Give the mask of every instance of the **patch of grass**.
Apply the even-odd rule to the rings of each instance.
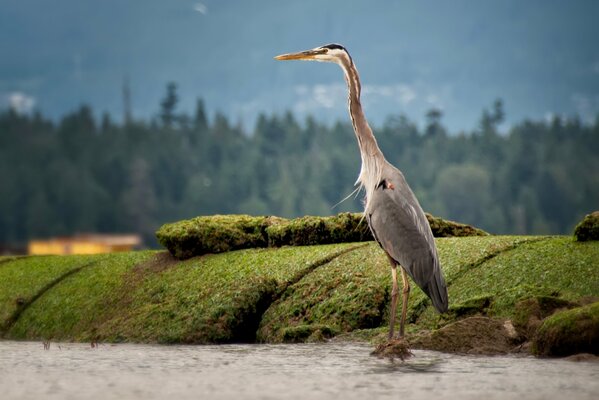
[[[117,253],[107,256],[94,256],[95,263],[66,278],[30,305],[22,314],[6,336],[18,339],[39,339],[93,341],[95,337],[95,327],[99,321],[107,318],[107,314],[118,312],[115,308],[115,300],[125,294],[122,289],[125,279],[125,274],[131,270],[136,264],[147,260],[156,253],[152,251]],[[56,268],[60,261],[70,261],[81,258],[77,256],[51,257],[49,268]]]
[[[309,247],[289,247],[278,249],[252,249],[193,258],[180,263],[173,268],[149,276],[130,293],[132,301],[121,309],[121,314],[103,323],[98,329],[98,336],[106,340],[170,343],[215,343],[253,341],[261,317],[273,298],[286,288],[289,283],[298,279],[313,268],[313,264],[336,253],[351,248],[355,244],[341,244]]]
[[[258,340],[265,342],[297,341],[304,336],[309,337],[314,329],[325,326],[332,332],[339,333],[364,328],[373,328],[379,326],[383,319],[389,294],[388,285],[390,278],[389,265],[378,245],[372,243],[341,256],[319,268],[287,289],[278,301],[271,306],[263,317],[258,333]]]
[[[7,262],[0,267],[0,328],[5,327],[17,309],[25,305],[46,286],[70,271],[91,262],[98,260],[100,256],[72,256],[68,257],[46,256],[34,256],[15,259]]]
[[[175,343],[214,343],[263,341],[270,342],[323,340],[336,335],[352,338],[386,337],[391,285],[390,268],[384,252],[373,242],[273,248],[249,249],[203,256],[181,261],[168,256],[162,264],[150,263],[161,253],[141,252],[95,256],[29,257],[6,262],[0,269],[0,317],[5,321],[18,310],[19,298],[26,302],[37,299],[24,309],[8,334],[14,338]],[[435,239],[448,285],[451,313],[441,317],[435,312],[424,294],[413,283],[408,308],[408,335],[443,326],[472,313],[479,313],[502,317],[514,317],[516,302],[526,298],[535,297],[544,301],[550,296],[573,301],[585,296],[599,296],[599,242],[578,243],[567,237],[476,236],[472,237]],[[37,294],[60,277],[65,277],[36,299]],[[88,263],[93,263],[70,276],[64,275]]]
[[[463,302],[474,297],[485,295],[492,295],[494,299],[490,311],[496,316],[511,317],[517,301],[527,297],[538,296],[554,296],[559,295],[568,300],[574,300],[583,296],[595,296],[599,294],[599,269],[596,264],[599,259],[599,246],[588,243],[577,243],[566,237],[552,237],[540,241],[524,243],[510,251],[504,252],[462,275],[452,283],[449,289],[450,302]]]
[[[481,290],[472,294],[462,293],[462,289],[455,290],[454,286],[464,277],[468,277],[471,271],[477,269],[498,255],[526,242],[539,240],[539,237],[508,236],[475,236],[471,237],[451,238],[436,238],[436,243],[442,268],[448,285],[450,307],[458,306],[466,304],[477,299],[493,297],[493,294]],[[424,293],[412,283],[412,288],[408,305],[408,321],[417,325],[407,325],[407,331],[417,331],[423,329],[435,329],[457,317],[454,312],[441,316],[430,306],[430,302]]]
[[[340,334],[355,330],[387,325],[389,320],[388,310],[391,290],[391,276],[389,263],[381,248],[374,242],[367,246],[348,253],[325,265],[287,289],[281,299],[270,307],[264,316],[258,334],[258,340],[266,342],[281,342],[287,340],[286,336],[288,327],[303,327],[311,325],[325,325]],[[436,241],[443,270],[448,282],[463,274],[478,262],[524,241],[536,239],[513,236],[475,236],[459,238],[438,238]],[[427,297],[415,284],[411,283],[411,291],[408,303],[408,320],[419,324],[410,324],[405,328],[410,331],[436,327],[442,319],[433,310]],[[397,305],[401,310],[401,295]],[[456,303],[450,295],[450,304]]]

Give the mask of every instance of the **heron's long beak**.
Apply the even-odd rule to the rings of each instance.
[[[326,53],[326,49],[311,49],[313,50],[308,50],[300,52],[284,54],[273,57],[277,60],[310,60],[315,59],[315,56]]]

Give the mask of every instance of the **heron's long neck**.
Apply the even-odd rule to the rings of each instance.
[[[366,191],[366,200],[367,204],[372,195],[376,186],[381,179],[382,167],[385,159],[378,145],[376,140],[363,112],[360,100],[361,86],[357,70],[351,61],[344,61],[340,64],[344,72],[348,88],[348,100],[349,112],[354,130],[359,146],[362,162],[360,174],[356,183],[364,187]]]

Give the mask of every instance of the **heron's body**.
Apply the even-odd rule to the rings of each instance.
[[[401,172],[387,162],[384,167],[380,183],[374,192],[365,210],[365,215],[375,239],[395,263],[400,265],[421,289],[430,297],[435,308],[441,312],[446,311],[448,302],[446,287],[440,267],[436,248],[430,226],[423,211]]]
[[[389,337],[393,337],[397,301],[399,292],[397,278],[397,266],[400,265],[404,289],[399,337],[403,337],[409,290],[409,283],[406,274],[428,295],[438,312],[445,312],[448,307],[447,289],[440,266],[433,236],[424,212],[401,172],[387,161],[380,149],[362,110],[360,99],[361,86],[359,76],[352,59],[346,49],[339,45],[332,44],[302,52],[282,55],[275,58],[281,60],[311,60],[337,63],[344,72],[348,88],[348,98],[349,112],[357,139],[362,161],[361,169],[357,182],[365,191],[365,216],[375,239],[387,254],[392,270],[393,285],[390,318],[390,328]]]

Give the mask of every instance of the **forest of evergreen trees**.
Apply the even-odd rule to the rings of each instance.
[[[199,99],[194,116],[177,112],[177,86],[169,84],[156,117],[148,122],[128,119],[117,125],[108,114],[98,118],[86,105],[54,122],[39,113],[23,115],[11,110],[0,111],[0,244],[19,244],[28,239],[85,232],[137,232],[142,234],[147,245],[155,246],[154,231],[163,223],[194,216],[218,213],[242,213],[291,217],[306,215],[329,215],[343,211],[360,211],[360,196],[335,205],[354,190],[353,184],[359,171],[360,159],[351,124],[345,121],[329,126],[309,118],[299,122],[290,112],[283,115],[260,115],[252,132],[247,132],[218,113],[208,120],[203,102]],[[599,119],[591,127],[576,118],[521,122],[504,134],[498,134],[497,127],[504,119],[502,103],[498,101],[489,109],[482,110],[479,127],[473,133],[449,134],[443,126],[441,111],[432,109],[426,116],[426,125],[420,128],[404,116],[391,116],[383,126],[373,126],[380,146],[388,159],[403,171],[425,210],[435,215],[475,225],[493,233],[538,234],[569,234],[582,215],[599,208]]]

